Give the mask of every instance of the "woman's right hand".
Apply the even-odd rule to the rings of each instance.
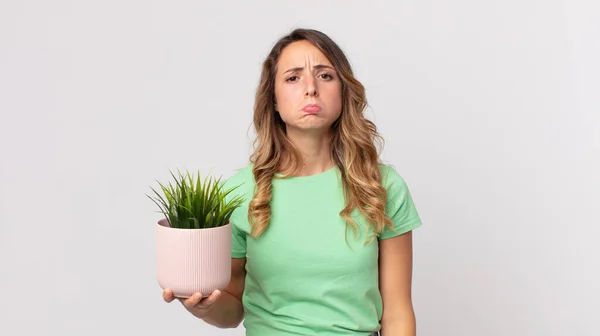
[[[176,299],[179,300],[188,311],[195,316],[202,319],[209,313],[213,305],[222,293],[218,290],[216,290],[207,297],[202,298],[202,293],[196,293],[188,298],[175,298],[171,289],[167,288],[163,290],[163,298],[168,304]]]

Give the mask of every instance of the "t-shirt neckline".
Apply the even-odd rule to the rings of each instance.
[[[335,165],[334,166],[322,172],[311,175],[301,176],[291,176],[283,178],[283,174],[279,173],[275,173],[276,179],[276,180],[285,181],[291,181],[306,182],[320,180],[324,178],[326,178],[330,175],[333,174],[338,171],[338,167],[339,166]]]

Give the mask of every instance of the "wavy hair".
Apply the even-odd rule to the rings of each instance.
[[[382,177],[379,168],[379,154],[377,144],[382,144],[383,140],[378,133],[375,125],[364,117],[367,101],[364,86],[355,78],[348,59],[338,45],[324,33],[311,29],[296,29],[278,40],[262,64],[260,81],[256,91],[253,121],[257,135],[254,144],[254,151],[250,157],[250,162],[254,164],[253,175],[256,182],[255,193],[249,204],[248,219],[251,225],[251,236],[258,237],[268,228],[271,214],[272,180],[281,169],[285,174],[295,171],[301,163],[300,153],[286,135],[285,124],[275,109],[275,77],[279,58],[284,48],[294,42],[306,40],[319,49],[329,60],[337,72],[342,84],[342,109],[340,117],[332,124],[331,155],[341,174],[346,203],[345,208],[339,213],[351,227],[356,235],[357,224],[352,218],[352,212],[358,208],[370,227],[374,229],[373,238],[386,226],[391,226],[391,221],[386,215],[386,205],[387,193],[381,182]]]

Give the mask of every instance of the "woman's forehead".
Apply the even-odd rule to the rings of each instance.
[[[282,52],[279,59],[278,66],[279,71],[284,72],[291,68],[303,68],[308,67],[312,68],[318,65],[327,65],[331,66],[331,63],[328,59],[319,49],[309,42],[305,41],[298,41],[287,46]]]

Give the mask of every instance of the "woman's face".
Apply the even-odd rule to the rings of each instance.
[[[321,51],[308,41],[297,41],[284,48],[280,56],[275,77],[275,89],[276,109],[285,123],[288,131],[327,131],[340,115],[342,106],[341,81],[329,60]]]

